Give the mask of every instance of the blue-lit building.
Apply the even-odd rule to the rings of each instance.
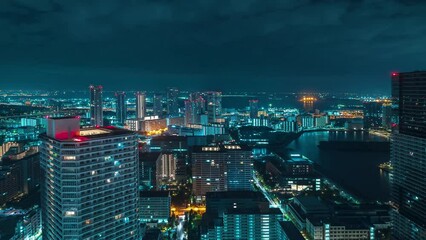
[[[207,192],[223,191],[252,190],[253,170],[252,151],[244,146],[236,145],[216,145],[214,146],[206,146],[194,147],[192,154],[192,167],[193,189],[193,194],[200,200],[204,197]]]
[[[239,239],[280,239],[280,226],[279,222],[283,220],[283,215],[278,208],[270,208],[267,201],[260,192],[242,191],[232,191],[228,192],[221,192],[207,193],[206,200],[206,212],[203,216],[200,230],[201,240],[220,239],[228,240]]]
[[[136,134],[127,130],[110,127],[86,128],[80,129],[80,119],[72,117],[64,118],[49,118],[46,134],[41,135],[42,143],[40,150],[41,165],[45,179],[42,184],[41,199],[43,214],[43,239],[55,240],[64,239],[139,239],[139,232],[138,151],[137,138]]]

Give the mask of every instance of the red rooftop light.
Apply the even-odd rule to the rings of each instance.
[[[397,76],[399,74],[397,72],[393,72],[392,75],[393,76]]]

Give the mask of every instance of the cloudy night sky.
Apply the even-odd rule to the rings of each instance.
[[[207,89],[229,91],[275,91],[284,92],[305,90],[351,92],[387,92],[390,88],[390,72],[395,71],[408,71],[426,69],[426,1],[394,0],[323,0],[244,0],[224,1],[202,0],[194,1],[146,0],[0,0],[0,89],[84,89],[91,83],[104,85],[105,90],[159,90],[172,85],[186,90]]]

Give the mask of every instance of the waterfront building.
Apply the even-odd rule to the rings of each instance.
[[[394,130],[391,136],[391,162],[394,168],[393,172],[391,198],[395,211],[392,212],[393,216],[393,238],[398,239],[410,240],[419,239],[424,239],[426,235],[426,185],[424,182],[426,174],[426,151],[425,153],[426,139],[426,71],[416,72],[392,73],[392,97],[394,101],[392,105],[397,107],[399,115],[399,125]]]
[[[141,92],[137,92],[136,95],[136,118],[139,119],[144,119],[146,115],[146,97],[145,93]]]
[[[141,191],[139,195],[140,197],[140,220],[143,222],[150,222],[155,221],[159,223],[166,223],[169,221],[171,210],[171,197],[169,191]]]
[[[312,114],[305,113],[298,116],[297,117],[298,126],[303,129],[309,129],[314,127],[314,119],[312,115]]]
[[[200,200],[204,197],[207,192],[222,191],[245,190],[252,190],[253,168],[253,161],[250,149],[239,145],[216,145],[214,146],[206,146],[194,147],[192,154],[192,166],[193,188],[193,193]]]
[[[375,102],[367,102],[363,103],[364,124],[364,128],[367,129],[373,128],[377,128],[382,126],[382,121],[383,115],[382,117],[383,112],[382,107],[383,103],[378,101],[373,101]]]
[[[102,93],[103,89],[101,85],[96,86],[91,84],[90,89],[90,113],[91,125],[94,126],[103,126],[103,102]]]
[[[118,125],[123,126],[127,117],[127,113],[126,100],[125,98],[126,96],[124,92],[116,92],[115,97],[116,95],[116,117]]]
[[[138,147],[136,134],[127,130],[110,127],[84,128],[80,129],[80,119],[76,117],[65,117],[63,118],[49,118],[47,132],[41,135],[42,144],[40,148],[40,156],[44,179],[42,184],[43,234],[43,239],[57,240],[62,239],[139,239],[138,194]]]

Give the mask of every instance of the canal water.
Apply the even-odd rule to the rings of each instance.
[[[379,169],[378,165],[389,160],[389,152],[362,151],[356,150],[345,151],[330,149],[321,149],[317,146],[320,141],[336,140],[343,141],[386,141],[386,139],[363,132],[346,132],[310,132],[302,134],[299,138],[290,143],[287,147],[290,152],[295,152],[303,154],[319,165],[320,171],[337,184],[341,186],[347,191],[357,197],[367,201],[389,201],[389,174]]]

